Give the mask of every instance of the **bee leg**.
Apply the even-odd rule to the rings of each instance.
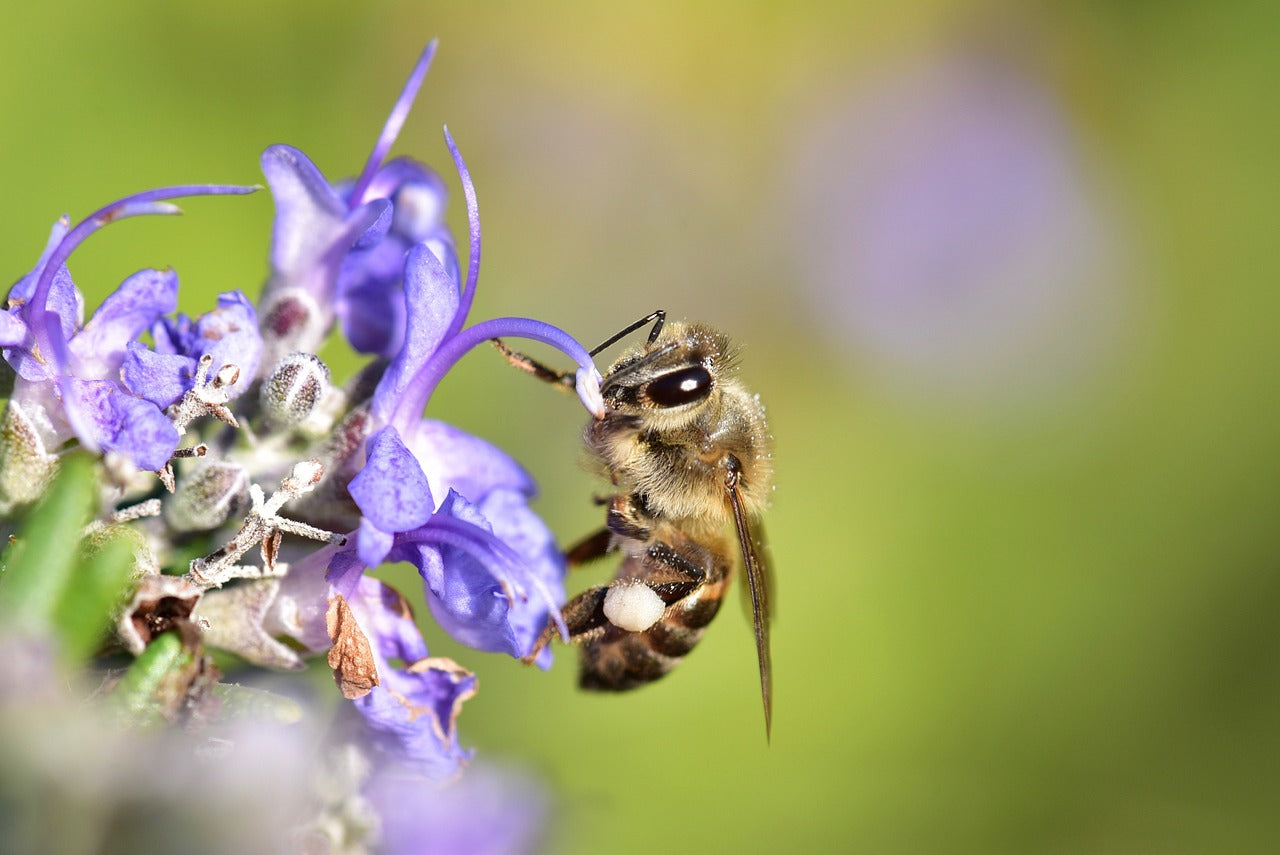
[[[668,606],[686,597],[707,581],[707,571],[688,560],[666,543],[656,542],[647,550],[646,561],[649,567],[645,582]]]
[[[607,554],[612,538],[612,532],[606,527],[579,541],[566,551],[565,556],[568,567],[573,568],[602,557]]]
[[[557,387],[567,391],[575,391],[576,374],[571,372],[559,372],[546,366],[526,355],[512,349],[499,339],[491,339],[492,343],[495,347],[511,365]]]
[[[641,502],[634,494],[629,496],[615,496],[611,501],[606,516],[606,526],[612,532],[624,538],[637,541],[645,541],[649,539],[651,517],[642,509]]]
[[[569,642],[574,644],[592,640],[605,632],[610,623],[604,613],[603,608],[608,586],[597,586],[581,593],[568,602],[563,609],[562,615],[569,632]],[[528,654],[520,660],[526,664],[532,664],[541,652],[558,633],[554,622],[548,620],[548,623]]]
[[[668,606],[683,599],[706,583],[707,571],[682,556],[677,550],[661,541],[649,547],[644,558],[649,569],[643,582],[625,579],[616,580],[609,585],[592,587],[571,599],[562,609],[562,616],[569,634],[568,643],[579,644],[599,638],[610,627],[615,625],[605,613],[605,603],[610,591],[616,587],[625,588],[639,583],[650,589],[661,601],[661,605]],[[520,660],[526,664],[532,664],[543,650],[558,635],[554,621],[549,621],[528,654]],[[580,546],[597,543],[609,531],[605,529],[585,540]]]
[[[526,665],[532,665],[554,637],[557,631],[553,621],[548,620],[547,624],[544,629],[527,654],[521,658],[521,662]]]

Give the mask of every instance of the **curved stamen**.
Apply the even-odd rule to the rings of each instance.
[[[586,349],[566,332],[550,324],[528,318],[507,317],[487,320],[466,329],[444,340],[440,346],[421,366],[407,385],[407,393],[398,401],[391,420],[400,427],[402,434],[413,429],[436,386],[445,375],[467,351],[494,338],[525,338],[545,343],[563,352],[579,365],[577,391],[585,407],[598,418],[603,416],[603,403],[599,392],[602,379]]]
[[[461,294],[458,308],[444,338],[454,336],[462,327],[469,313],[473,300],[477,284],[481,255],[481,238],[477,199],[473,183],[467,167],[446,125],[444,129],[444,135],[462,185],[467,206],[469,230],[469,261],[466,281]]]
[[[348,210],[354,210],[364,202],[364,196],[390,148],[401,130],[434,57],[439,39],[432,39],[421,54],[391,111],[359,178],[353,188],[348,203]]]
[[[564,640],[568,641],[568,631],[561,614],[559,604],[545,585],[528,567],[522,557],[491,532],[480,526],[455,518],[437,514],[417,530],[396,535],[397,543],[440,543],[462,549],[480,560],[504,589],[511,600],[512,590],[527,602],[527,596],[522,587],[509,577],[498,573],[483,559],[490,556],[499,559],[508,569],[519,573],[544,603]]]
[[[74,249],[91,234],[111,222],[129,217],[149,214],[162,215],[181,214],[181,209],[160,200],[208,195],[238,195],[256,192],[260,186],[214,185],[180,185],[154,189],[129,196],[103,207],[86,218],[65,234],[55,249],[49,254],[28,302],[27,321],[36,338],[37,345],[44,354],[52,354],[53,346],[49,338],[49,329],[45,321],[47,297],[54,277]]]

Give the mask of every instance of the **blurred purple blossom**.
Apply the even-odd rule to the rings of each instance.
[[[381,844],[387,855],[518,855],[540,851],[548,804],[544,786],[526,775],[510,770],[483,766],[470,770],[466,777],[443,784],[422,780],[390,765],[375,773],[365,793],[381,819]]]
[[[983,55],[959,55],[881,73],[854,96],[824,98],[819,118],[795,148],[794,212],[797,277],[807,287],[818,318],[840,344],[849,344],[881,370],[967,395],[983,390],[1033,388],[1083,362],[1110,325],[1116,296],[1115,243],[1070,116],[1055,96],[1013,66]]]

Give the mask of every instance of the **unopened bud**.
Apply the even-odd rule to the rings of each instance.
[[[215,529],[226,520],[238,503],[242,502],[248,485],[248,479],[243,467],[236,464],[218,461],[201,466],[179,482],[175,493],[165,501],[164,517],[169,526],[178,531],[203,531]]]
[[[301,424],[311,415],[330,388],[330,372],[326,365],[315,355],[303,352],[295,352],[281,358],[261,387],[260,400],[262,411],[269,422],[276,427],[293,427]]]

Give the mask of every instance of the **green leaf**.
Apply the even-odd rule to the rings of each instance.
[[[139,545],[137,532],[124,526],[113,526],[86,540],[81,548],[79,564],[55,609],[54,618],[55,630],[60,640],[64,658],[71,663],[79,662],[94,653],[127,595],[135,564],[135,552]]]
[[[48,631],[60,602],[76,574],[79,562],[81,534],[94,509],[97,489],[94,462],[86,454],[67,455],[47,495],[26,520],[15,544],[7,551],[4,572],[0,575],[0,618],[11,624],[16,624],[40,631]]]
[[[131,720],[141,724],[160,724],[167,720],[170,713],[177,708],[190,686],[196,659],[195,653],[184,646],[177,632],[166,632],[156,637],[134,661],[114,688],[112,698],[118,710]]]
[[[224,716],[228,718],[237,718],[244,717],[286,724],[291,724],[300,721],[303,715],[302,707],[294,700],[286,696],[263,690],[235,684],[219,683],[213,687],[213,693],[223,705]]]

